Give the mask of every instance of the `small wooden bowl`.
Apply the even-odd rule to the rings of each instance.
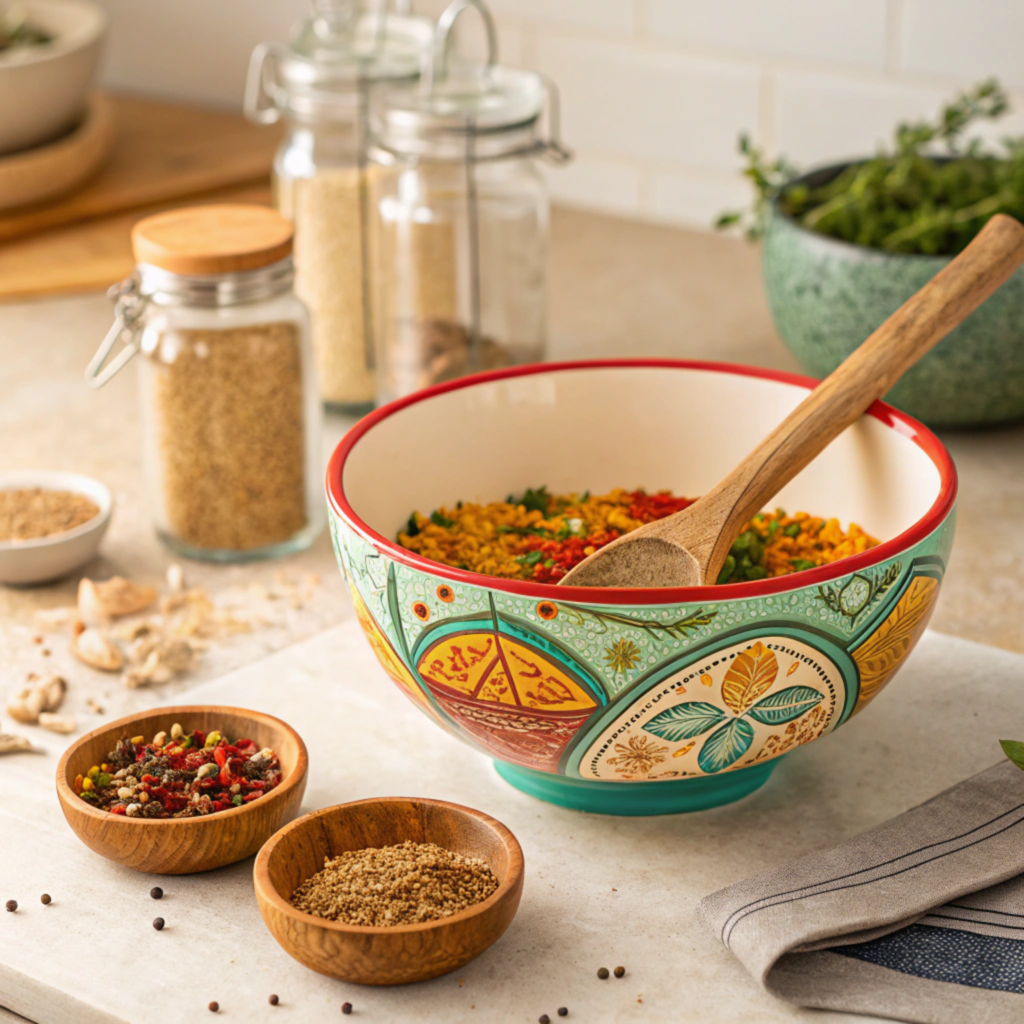
[[[314,971],[352,982],[371,985],[403,984],[426,980],[455,970],[477,957],[503,934],[516,914],[522,893],[525,863],[519,842],[505,826],[484,813],[445,801],[405,798],[381,798],[345,803],[308,814],[282,829],[261,849],[254,866],[255,891],[261,914],[273,937],[290,956]],[[324,859],[348,851],[401,844],[407,840],[419,843],[430,842],[457,853],[485,860],[499,881],[499,888],[486,900],[455,915],[435,921],[384,928],[351,925],[323,919],[294,909],[289,897],[301,883],[323,868]]]
[[[278,719],[256,711],[207,705],[160,708],[116,720],[80,738],[64,754],[57,768],[57,792],[67,821],[78,837],[94,851],[115,862],[140,871],[159,874],[193,874],[234,863],[255,853],[268,838],[298,812],[307,781],[308,755],[301,737],[290,727]],[[142,819],[110,814],[92,806],[74,793],[73,784],[76,776],[103,762],[121,737],[143,735],[147,740],[178,722],[186,732],[198,729],[207,732],[217,729],[232,739],[248,737],[260,747],[271,747],[279,757],[284,776],[280,785],[253,803],[200,817],[173,819]]]

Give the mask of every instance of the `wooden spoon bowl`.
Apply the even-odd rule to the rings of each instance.
[[[155,709],[111,722],[77,740],[64,754],[57,768],[57,791],[66,820],[79,838],[94,851],[112,861],[140,871],[161,874],[192,874],[232,864],[254,854],[273,833],[297,814],[306,786],[308,758],[302,738],[289,726],[277,718],[255,711],[219,706],[180,706]],[[95,808],[74,793],[75,777],[102,763],[121,737],[143,735],[147,740],[178,722],[186,732],[198,729],[207,732],[217,729],[232,740],[248,736],[260,747],[271,747],[279,757],[283,775],[281,784],[253,803],[200,817],[160,819],[127,818]]]
[[[314,971],[352,982],[374,985],[404,984],[428,979],[456,970],[478,956],[505,932],[518,910],[523,885],[524,861],[519,843],[506,827],[484,813],[444,801],[404,798],[379,798],[338,805],[308,814],[282,829],[261,849],[254,867],[255,890],[261,914],[272,935],[289,955]],[[484,859],[499,881],[499,888],[486,900],[452,916],[435,921],[384,928],[344,924],[301,912],[291,905],[290,896],[300,884],[323,868],[325,858],[348,851],[401,844],[406,841],[433,843],[459,854]]]

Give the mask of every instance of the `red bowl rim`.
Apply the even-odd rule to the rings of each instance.
[[[536,374],[611,368],[655,368],[696,370],[752,377],[813,389],[820,381],[803,375],[750,366],[710,361],[649,358],[629,358],[532,364],[479,373],[434,386],[382,406],[356,423],[337,445],[328,464],[326,482],[330,504],[354,531],[375,547],[403,565],[434,576],[528,598],[595,605],[637,605],[680,604],[742,600],[775,595],[825,583],[892,558],[923,540],[943,522],[955,504],[958,482],[953,460],[938,437],[919,421],[879,400],[866,413],[913,441],[929,457],[940,473],[940,493],[925,515],[900,534],[870,550],[799,574],[799,584],[794,586],[793,575],[729,585],[727,589],[714,586],[663,588],[610,588],[571,586],[507,580],[458,569],[426,559],[377,533],[359,518],[345,497],[342,483],[345,461],[358,441],[380,422],[407,407],[445,393],[493,381]]]

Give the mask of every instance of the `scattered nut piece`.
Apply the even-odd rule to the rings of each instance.
[[[174,563],[168,567],[166,574],[166,578],[168,586],[173,593],[181,593],[184,589],[184,576],[182,568],[180,564]]]
[[[105,709],[98,702],[91,698],[87,699],[87,708],[97,714],[103,715]]]
[[[86,628],[72,639],[71,652],[80,660],[91,666],[104,671],[119,671],[124,663],[124,657],[120,649],[95,628]]]
[[[153,604],[157,597],[156,588],[149,586],[142,586],[120,576],[115,576],[108,580],[97,583],[86,578],[81,579],[78,595],[79,616],[89,625],[98,625],[110,619],[138,613]]]
[[[67,683],[61,676],[52,676],[44,681],[27,687],[11,697],[7,703],[7,711],[14,720],[24,724],[31,724],[39,721],[41,713],[56,711],[60,706],[65,696]]]
[[[19,735],[0,733],[0,754],[30,750],[32,745],[27,738]]]
[[[133,688],[169,682],[178,672],[189,671],[195,667],[196,659],[196,652],[189,641],[181,639],[161,639],[154,636],[141,638],[130,651],[132,665],[122,678],[126,687]]]
[[[38,722],[40,726],[52,732],[64,734],[71,734],[77,730],[77,724],[75,718],[69,715],[63,715],[50,712],[42,712],[39,716]]]

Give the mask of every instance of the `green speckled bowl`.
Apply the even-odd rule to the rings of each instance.
[[[764,784],[781,756],[842,726],[877,697],[919,638],[937,597],[953,537],[956,470],[938,439],[911,418],[879,402],[777,495],[781,506],[857,522],[883,541],[879,546],[835,563],[776,579],[701,588],[621,589],[562,586],[489,577],[432,562],[393,541],[413,509],[426,513],[457,500],[489,502],[543,483],[554,493],[606,492],[615,486],[704,494],[806,396],[813,380],[759,369],[698,362],[626,360],[519,367],[444,384],[377,410],[352,429],[336,450],[327,473],[332,539],[361,625],[385,672],[433,723],[493,757],[500,775],[523,791],[566,806],[618,815],[691,811],[737,799]]]
[[[891,254],[847,243],[804,229],[773,205],[763,243],[762,266],[768,298],[777,331],[785,344],[811,373],[821,378],[829,374],[883,321],[949,262],[950,257]],[[885,399],[932,426],[986,426],[1024,418],[1024,267],[913,368],[909,370]],[[845,164],[814,171],[798,180],[814,187],[832,180]]]

